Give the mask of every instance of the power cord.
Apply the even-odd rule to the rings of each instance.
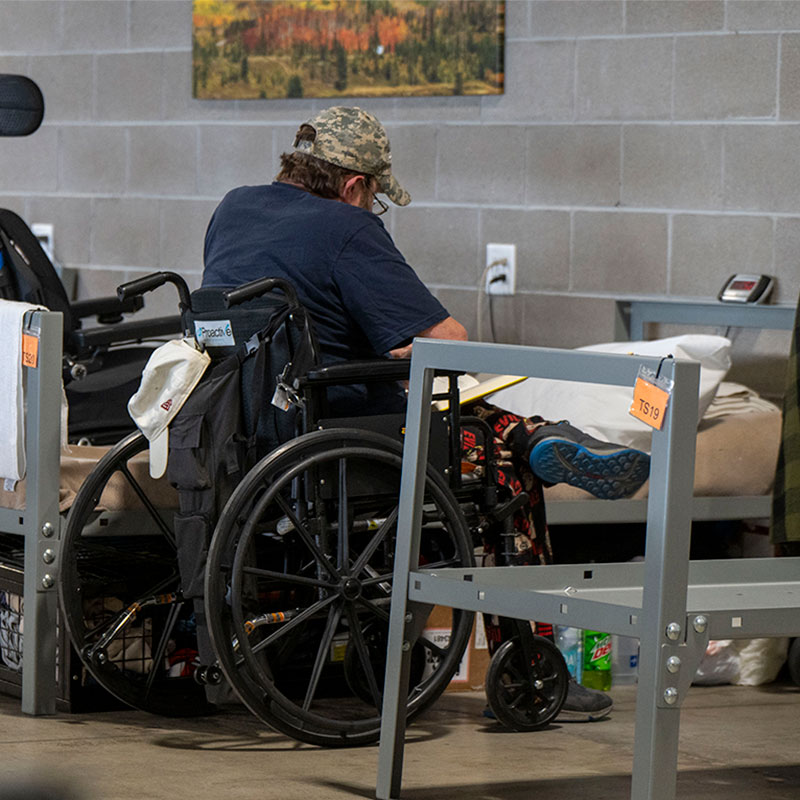
[[[507,264],[507,259],[503,258],[494,261],[487,265],[482,274],[478,289],[477,313],[478,329],[478,342],[484,341],[483,329],[484,303],[484,298],[486,295],[487,277],[490,271],[495,267]],[[491,341],[496,342],[497,340],[494,323],[492,295],[489,295],[489,321],[490,325]],[[506,274],[500,274],[489,281],[489,284],[506,281]]]

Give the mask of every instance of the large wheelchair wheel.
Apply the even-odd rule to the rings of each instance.
[[[79,490],[67,518],[61,553],[59,592],[63,619],[73,645],[91,677],[118,699],[138,709],[169,716],[185,716],[208,712],[203,688],[190,676],[197,648],[191,601],[185,601],[181,594],[172,523],[177,497],[166,481],[154,482],[148,474],[147,439],[136,431],[117,444],[100,461]],[[108,511],[109,506],[123,510]]]
[[[363,431],[334,429],[309,433],[279,448],[256,465],[232,495],[220,518],[210,549],[206,577],[206,613],[212,639],[223,672],[248,708],[270,726],[300,741],[325,746],[346,746],[370,743],[379,737],[388,625],[392,586],[402,453],[400,445],[387,437]],[[472,629],[473,613],[449,610],[449,629],[425,630],[426,617],[415,622],[418,637],[412,650],[408,712],[411,717],[426,708],[441,694],[458,667]],[[472,547],[464,519],[445,481],[430,468],[426,480],[423,528],[419,565],[428,568],[473,565]]]

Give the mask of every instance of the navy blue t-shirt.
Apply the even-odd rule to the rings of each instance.
[[[292,185],[274,181],[271,185],[239,187],[226,195],[212,216],[205,239],[203,286],[236,286],[265,276],[289,279],[313,319],[324,362],[376,357],[408,342],[415,334],[445,319],[449,313],[431,294],[399,252],[381,220],[374,213],[339,201],[320,198]]]

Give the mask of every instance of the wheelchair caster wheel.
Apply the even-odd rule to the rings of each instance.
[[[497,720],[506,727],[519,731],[533,731],[541,729],[554,720],[560,711],[566,697],[569,675],[562,657],[556,646],[546,639],[536,636],[533,643],[533,658],[530,667],[526,667],[521,646],[517,639],[511,639],[503,643],[493,656],[487,673],[485,685],[487,700]]]

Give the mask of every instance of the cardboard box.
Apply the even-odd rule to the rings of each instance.
[[[468,645],[465,651],[459,668],[446,689],[451,692],[483,690],[486,672],[490,659],[483,624],[482,615],[477,613]],[[426,636],[435,641],[448,642],[451,631],[451,624],[452,612],[450,608],[435,605],[428,618],[425,629]]]

